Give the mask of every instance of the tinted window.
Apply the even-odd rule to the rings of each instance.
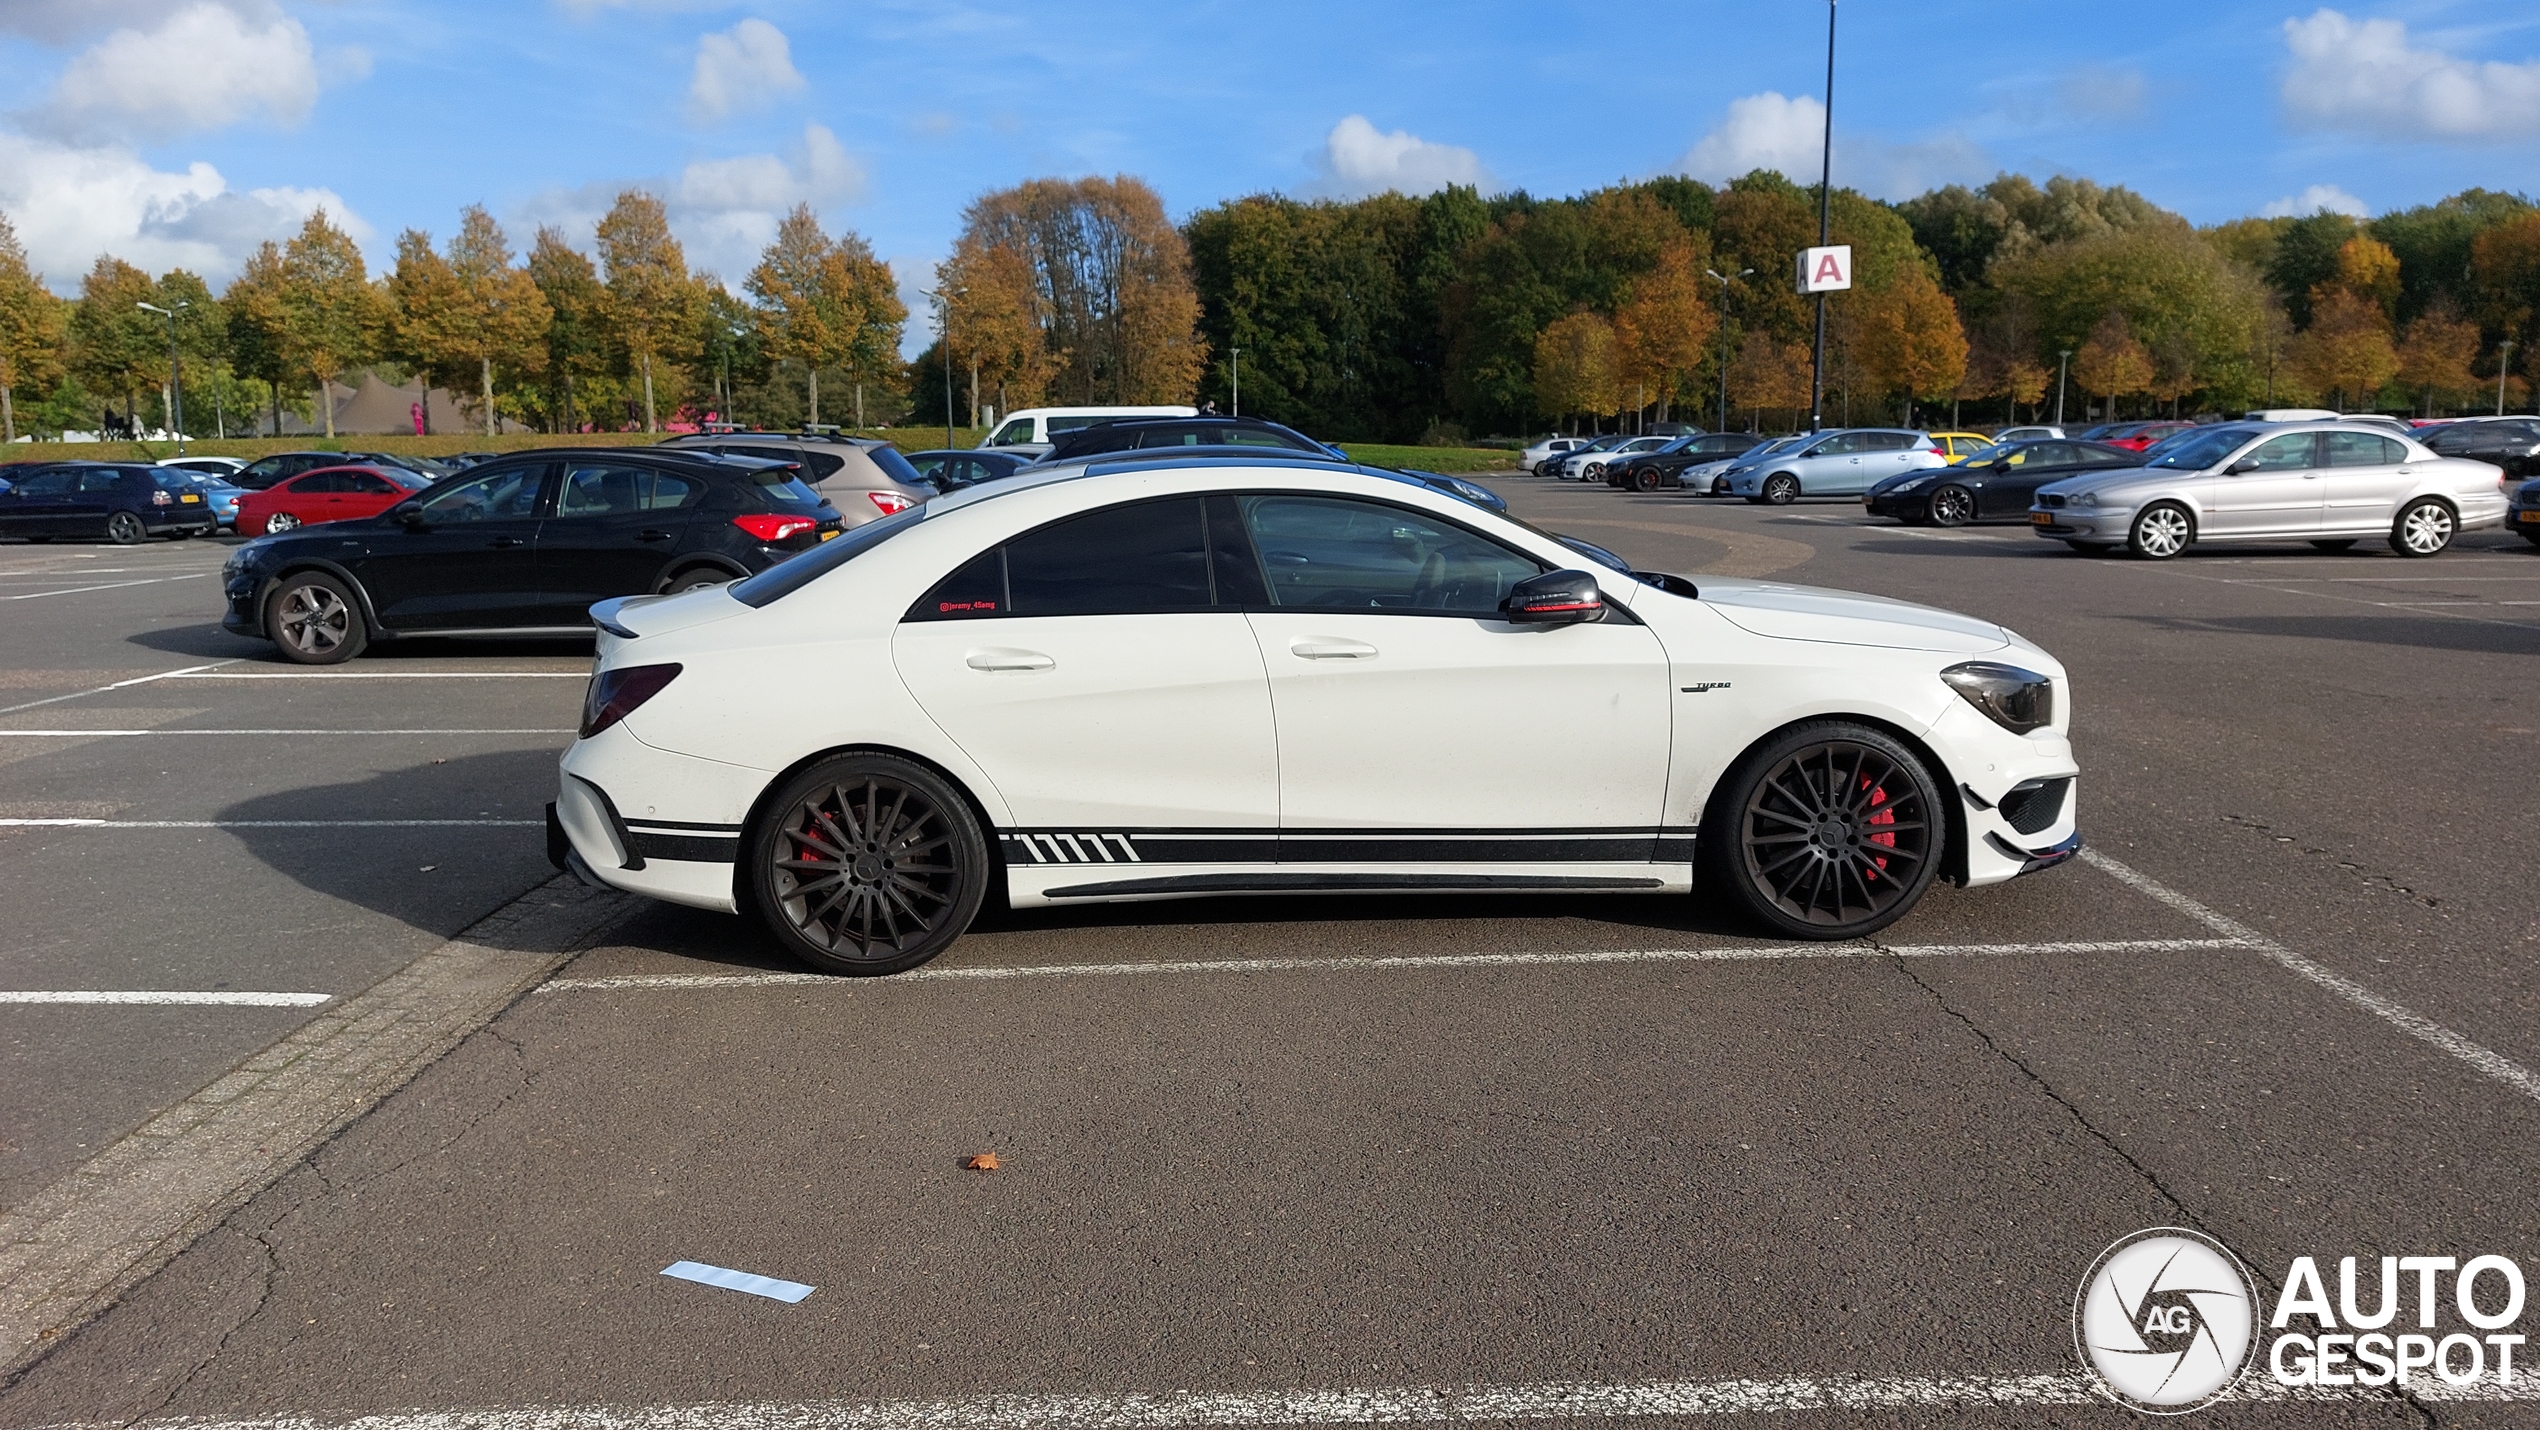
[[[2316,457],[2318,433],[2299,433],[2276,437],[2262,443],[2242,460],[2249,463],[2252,470],[2265,471],[2300,470],[2318,465]]]
[[[535,515],[544,468],[543,464],[491,472],[443,486],[423,499],[421,506],[427,525],[456,524],[491,520],[528,518]]]
[[[950,620],[998,617],[1011,614],[1006,585],[1005,549],[1001,546],[982,553],[936,585],[912,607],[904,619],[912,621]]]
[[[1268,578],[1270,603],[1279,606],[1483,616],[1496,614],[1510,587],[1545,570],[1540,563],[1467,531],[1413,511],[1346,499],[1302,496],[1258,496],[1240,498],[1245,522]]]
[[[388,495],[401,493],[404,489],[383,476],[371,473],[354,473],[348,475],[351,491],[366,495]]]
[[[995,432],[984,445],[993,446],[1006,446],[1027,443],[1033,440],[1032,436],[1033,424],[1030,419],[1021,419],[1007,422]]]
[[[1901,451],[1917,445],[1915,437],[1911,434],[1896,432],[1872,432],[1864,435],[1862,451]]]
[[[569,464],[559,491],[558,516],[624,515],[685,507],[704,491],[701,481],[635,464],[586,463]]]
[[[2441,455],[2458,455],[2472,449],[2477,435],[2465,424],[2455,424],[2441,429],[2422,439],[2427,447]]]
[[[1052,416],[1044,419],[1045,426],[1053,440],[1061,433],[1077,431],[1089,427],[1116,420],[1113,415],[1094,415]]]
[[[123,470],[112,468],[83,470],[79,475],[76,490],[83,494],[111,493],[124,483],[127,474]]]
[[[73,489],[77,473],[65,471],[51,471],[24,477],[16,482],[15,490],[27,498],[56,498],[67,494]]]
[[[2095,447],[2076,447],[2076,451],[2081,462],[2090,465],[2111,465],[2132,464],[2143,460],[2134,454]]]
[[[916,485],[922,482],[922,477],[900,452],[888,445],[867,449],[866,456],[890,478],[904,485]]]
[[[2325,461],[2328,466],[2362,466],[2393,465],[2407,460],[2405,448],[2395,439],[2368,432],[2339,431],[2324,434]]]
[[[1183,498],[1098,510],[1007,542],[1005,564],[1010,613],[1020,617],[1190,610],[1209,606],[1211,598],[1203,504],[1199,498]]]
[[[2218,464],[2255,434],[2248,428],[2220,428],[2194,436],[2182,437],[2178,443],[2165,447],[2162,453],[2148,462],[2149,466],[2180,470],[2203,470]]]
[[[2039,465],[2075,465],[2081,460],[2079,449],[2070,443],[2039,443],[2028,450],[2029,462]]]

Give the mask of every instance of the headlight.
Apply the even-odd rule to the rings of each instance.
[[[2014,733],[2025,733],[2051,724],[2053,717],[2053,688],[2051,678],[2016,666],[1990,662],[1967,662],[1945,669],[1939,677],[1988,718]]]
[[[1918,477],[1903,481],[1886,490],[1891,493],[1901,493],[1914,491],[1927,483],[1928,478]]]
[[[2099,498],[2096,492],[2090,491],[2085,491],[2068,495],[2067,502],[2069,506],[2090,507],[2095,507],[2099,505]]]

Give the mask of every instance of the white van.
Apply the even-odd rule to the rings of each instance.
[[[1132,417],[1185,417],[1197,415],[1197,408],[1189,406],[1086,406],[1024,409],[1011,414],[979,445],[983,449],[997,449],[1037,458],[1048,453],[1060,435],[1111,420]]]

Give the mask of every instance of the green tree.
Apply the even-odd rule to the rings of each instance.
[[[156,302],[158,287],[144,271],[112,255],[100,255],[82,281],[82,290],[69,315],[70,367],[88,389],[123,399],[125,420],[138,422],[138,393],[155,386],[166,369],[164,320],[137,307],[140,302]]]
[[[17,441],[15,394],[20,387],[36,392],[60,381],[65,369],[66,326],[61,304],[29,268],[25,252],[5,214],[0,214],[0,441]]]
[[[594,409],[592,400],[581,390],[594,382],[604,382],[609,368],[607,294],[590,259],[567,243],[559,229],[542,226],[524,268],[549,308],[550,319],[544,340],[548,385],[541,408],[542,423],[549,432],[578,431]]]
[[[2198,391],[2224,404],[2255,393],[2253,354],[2258,353],[2267,293],[2253,272],[2225,258],[2182,221],[2172,219],[2040,248],[2025,258],[2007,261],[1996,271],[1999,287],[2032,307],[2038,347],[2029,355],[2043,364],[2051,362],[2057,349],[2077,349],[2111,313],[2123,316],[2129,336],[2151,353],[2165,353],[2174,371],[2183,368],[2194,373]],[[2151,377],[2125,392],[2149,391]]]
[[[2348,216],[2324,210],[2309,217],[2288,221],[2278,230],[2273,252],[2265,270],[2268,280],[2282,296],[2297,327],[2307,328],[2311,322],[2311,295],[2321,284],[2332,282],[2337,275],[2339,254],[2359,226]]]
[[[700,350],[704,292],[688,273],[682,248],[670,232],[663,201],[636,189],[622,192],[595,231],[606,295],[602,306],[613,342],[625,353],[640,377],[645,432],[658,432],[657,404],[658,364],[684,362]]]
[[[1594,416],[1616,412],[1624,405],[1619,385],[1617,344],[1613,324],[1600,313],[1583,309],[1548,323],[1536,342],[1532,385],[1542,412],[1557,419],[1579,414]]]
[[[283,384],[293,375],[286,361],[288,347],[282,250],[268,239],[250,256],[223,296],[226,344],[234,371],[264,384],[271,413],[271,435],[279,437]]]
[[[2479,234],[2534,213],[2532,202],[2522,196],[2472,188],[2430,204],[2384,214],[2367,226],[2372,236],[2390,248],[2400,261],[2401,287],[2396,316],[2406,322],[2443,304],[2463,315],[2479,311],[2472,251]]]
[[[326,435],[334,438],[334,406],[329,389],[343,374],[373,359],[379,350],[388,315],[385,301],[368,281],[364,260],[352,239],[319,208],[282,250],[280,270],[281,348],[285,367],[313,383],[315,405],[322,410]]]
[[[887,266],[875,258],[865,240],[852,232],[834,240],[824,233],[807,203],[782,219],[776,236],[747,280],[748,290],[757,303],[756,326],[762,346],[774,359],[800,361],[806,369],[810,421],[819,422],[819,369],[834,365],[860,374],[877,368],[885,354],[895,354],[907,314]]]

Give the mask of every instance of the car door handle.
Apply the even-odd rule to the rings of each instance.
[[[985,672],[1050,670],[1056,666],[1054,658],[1039,652],[1015,649],[992,649],[970,652],[964,661],[969,668]]]
[[[497,537],[490,540],[489,546],[496,549],[500,549],[520,547],[527,544],[524,539],[509,537]]]
[[[1301,659],[1362,659],[1375,657],[1380,653],[1373,645],[1358,641],[1339,638],[1301,636],[1291,640],[1289,647],[1292,653]]]
[[[656,529],[647,529],[636,533],[636,540],[646,542],[657,542],[671,539],[672,533]]]

